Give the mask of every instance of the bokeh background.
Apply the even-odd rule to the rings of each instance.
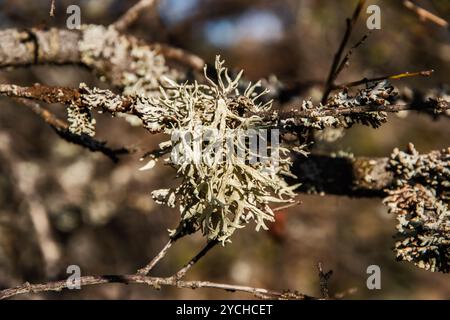
[[[59,139],[53,131],[30,111],[5,98],[0,98],[0,288],[67,277],[66,268],[69,264],[80,265],[83,274],[128,274],[145,265],[167,241],[167,229],[177,226],[178,211],[155,204],[149,195],[153,189],[172,186],[175,182],[173,170],[162,166],[150,171],[140,172],[139,154],[126,156],[116,165],[101,154],[93,153]],[[395,221],[378,199],[352,199],[345,197],[299,195],[304,204],[280,213],[270,232],[255,232],[251,225],[234,235],[232,244],[216,248],[190,271],[187,278],[271,288],[281,290],[288,288],[315,296],[319,296],[318,261],[334,272],[330,282],[330,293],[350,299],[450,299],[450,275],[427,272],[404,262],[396,262],[393,252]],[[308,0],[161,0],[157,10],[143,14],[128,32],[150,42],[156,41],[184,48],[211,62],[219,52],[234,69],[245,69],[247,78],[256,79],[274,74],[282,81],[323,82],[343,33],[346,19],[352,12],[356,1]],[[370,1],[381,6],[382,29],[374,31],[364,45],[354,52],[350,65],[339,78],[339,82],[406,71],[435,69],[433,77],[408,79],[394,83],[399,88],[406,86],[422,90],[450,85],[450,31],[432,24],[419,21],[416,15],[404,8],[399,1]],[[406,119],[391,114],[389,123],[376,130],[356,125],[341,139],[332,143],[318,142],[314,151],[331,153],[342,150],[358,156],[388,156],[394,147],[403,148],[410,141],[422,153],[449,146],[450,128],[449,121],[411,113]],[[72,3],[81,6],[82,23],[110,24],[135,2],[114,0],[56,1],[56,18],[49,17],[50,1],[0,0],[0,27],[65,26],[65,8]],[[224,299],[253,298],[249,295],[206,289],[193,290],[167,288],[157,291],[145,286],[103,285],[65,292],[20,296],[27,299],[150,299],[163,298]],[[88,71],[76,66],[35,66],[10,70],[0,70],[0,82],[27,85],[37,82],[45,84],[77,87],[80,82],[105,87]],[[121,119],[99,116],[98,121],[98,137],[108,140],[113,146],[134,145],[145,151],[153,149],[163,137],[149,135],[145,130],[131,127]],[[205,240],[196,235],[176,243],[169,255],[154,271],[154,275],[169,275],[176,271],[203,246]],[[366,267],[373,264],[380,265],[382,273],[382,289],[370,291],[366,287]],[[416,1],[445,19],[450,21],[450,2],[446,0]],[[364,12],[349,44],[355,43],[366,32],[365,21],[367,16]],[[305,98],[320,99],[321,86],[307,87],[301,95]],[[61,112],[61,106],[54,105],[52,111]]]

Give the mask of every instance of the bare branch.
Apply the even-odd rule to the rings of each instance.
[[[404,7],[412,11],[418,16],[420,20],[425,21],[430,21],[435,24],[441,27],[448,28],[449,28],[449,23],[444,19],[436,15],[421,7],[409,0],[404,0],[403,3]]]
[[[331,91],[331,88],[337,76],[337,71],[341,62],[341,58],[344,50],[348,42],[353,31],[353,29],[363,8],[365,4],[366,0],[359,0],[359,1],[353,13],[352,17],[346,20],[346,30],[344,34],[343,38],[337,51],[334,57],[333,61],[325,86],[324,92],[322,98],[322,103],[325,104],[329,95]]]
[[[106,146],[106,142],[97,140],[85,134],[78,135],[70,132],[68,124],[64,121],[58,118],[48,110],[44,108],[37,103],[33,101],[22,98],[15,99],[15,100],[28,107],[36,114],[54,129],[59,136],[68,142],[73,143],[88,149],[93,152],[101,152],[115,163],[119,160],[118,156],[135,152],[135,149],[123,147],[118,149],[112,149]]]
[[[80,284],[82,287],[110,283],[133,284],[144,284],[157,289],[163,286],[170,286],[180,288],[188,288],[192,289],[203,288],[213,288],[233,292],[242,292],[249,293],[259,298],[272,299],[286,299],[309,300],[316,298],[296,292],[281,292],[260,288],[227,284],[217,283],[206,281],[182,281],[172,277],[153,277],[141,275],[105,275],[101,276],[84,276],[80,278]],[[24,285],[13,288],[0,290],[0,300],[23,294],[32,293],[47,292],[51,291],[58,292],[68,288],[67,280],[58,281],[39,284],[24,283]]]
[[[173,276],[177,279],[182,279],[185,275],[195,263],[196,263],[204,256],[214,247],[220,242],[213,240],[212,240],[207,243],[207,245],[196,255],[181,269]]]
[[[404,72],[399,74],[395,74],[384,76],[372,78],[365,78],[355,81],[333,86],[332,88],[333,90],[353,87],[365,84],[372,82],[375,82],[385,80],[395,80],[412,77],[421,76],[427,77],[431,76],[434,71],[435,70],[427,70],[423,71],[415,72],[412,73],[408,72]]]
[[[49,15],[52,17],[56,16],[55,15],[56,6],[55,4],[55,0],[51,0],[50,10]]]
[[[113,25],[118,31],[123,31],[133,23],[136,21],[139,16],[145,9],[149,9],[154,6],[157,2],[157,0],[140,0],[134,5],[117,20]]]
[[[329,294],[329,287],[328,289],[329,280],[334,271],[330,270],[328,272],[324,272],[322,262],[319,262],[318,265],[319,277],[320,283],[320,287],[322,298],[327,299],[329,299],[330,295]]]
[[[172,246],[175,241],[175,240],[171,238],[159,253],[144,267],[138,270],[136,274],[142,275],[146,275],[155,267],[157,263],[165,257],[168,252],[168,251]]]

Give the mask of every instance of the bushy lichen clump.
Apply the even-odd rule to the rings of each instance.
[[[397,219],[398,240],[395,246],[396,255],[398,259],[412,262],[419,267],[432,271],[450,272],[450,266],[450,149],[424,155],[420,155],[410,143],[407,153],[395,149],[391,157],[389,165],[394,174],[396,189],[389,191],[389,195],[384,199],[384,203],[388,205],[390,213],[396,213]]]
[[[154,100],[149,106],[146,120],[155,131],[162,131],[174,137],[178,132],[192,134],[193,138],[189,146],[172,139],[161,144],[161,148],[176,150],[182,159],[174,162],[173,154],[165,160],[175,168],[182,182],[177,188],[157,190],[151,193],[156,202],[172,207],[179,206],[181,217],[180,227],[172,233],[173,236],[182,232],[200,229],[208,239],[227,242],[236,229],[244,227],[251,220],[256,221],[256,229],[266,229],[266,221],[273,221],[274,214],[268,204],[276,202],[293,202],[295,186],[288,186],[281,175],[288,174],[290,162],[287,148],[268,146],[271,154],[254,163],[237,158],[240,150],[246,152],[246,144],[239,133],[243,133],[250,129],[258,129],[265,125],[263,118],[257,114],[271,109],[271,103],[258,103],[258,98],[265,93],[257,94],[254,89],[259,85],[249,85],[243,93],[238,90],[240,75],[233,79],[228,75],[227,69],[223,67],[223,61],[216,59],[217,80],[213,80],[205,74],[206,84],[178,84],[171,81],[162,92],[162,97]],[[185,156],[196,148],[210,151],[201,153],[200,159],[192,161]],[[216,134],[210,134],[206,142],[198,137],[211,132]],[[272,161],[274,153],[278,152],[277,165]],[[145,167],[153,167],[155,158]]]

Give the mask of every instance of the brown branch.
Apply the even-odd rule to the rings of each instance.
[[[210,240],[204,248],[196,255],[181,269],[173,276],[177,279],[182,279],[185,275],[195,263],[196,263],[204,256],[214,247],[219,243],[218,241],[214,240]]]
[[[104,103],[98,104],[104,111],[112,113],[119,112],[134,114],[140,116],[134,108],[135,98],[131,96],[123,96],[117,95],[108,90],[99,90],[91,94],[91,89],[87,88],[82,88],[78,89],[37,85],[26,87],[8,84],[0,84],[0,95],[18,98],[24,98],[31,99],[48,103],[61,103],[66,105],[73,104],[82,107],[84,106],[83,101],[87,96],[91,97],[96,97],[100,101],[111,100],[118,101],[113,105],[109,105]],[[399,104],[385,105],[370,105],[347,107],[334,108],[326,107],[307,110],[301,110],[285,112],[280,114],[280,119],[293,118],[313,118],[329,116],[337,116],[363,113],[375,111],[394,112],[409,110],[417,110],[421,111],[437,109],[441,112],[449,109],[447,100],[438,102],[433,100],[422,105]]]
[[[330,270],[328,272],[324,272],[323,270],[323,266],[321,262],[319,262],[318,265],[319,280],[320,284],[320,288],[321,294],[323,299],[328,299],[330,298],[328,284],[329,284],[329,280],[334,271]]]
[[[302,183],[296,192],[315,194],[328,194],[355,197],[386,197],[386,189],[393,187],[393,174],[388,168],[388,158],[350,157],[335,157],[324,155],[318,155],[312,154],[307,157],[301,157],[296,160],[292,168],[292,172],[299,178],[291,183]]]
[[[43,30],[35,28],[22,30],[16,29],[8,29],[0,30],[0,68],[11,67],[20,67],[41,64],[78,64],[93,70],[96,75],[105,79],[116,87],[121,88],[125,86],[124,80],[127,74],[135,74],[138,79],[143,77],[131,66],[135,65],[132,51],[149,51],[154,50],[162,55],[168,60],[172,60],[195,70],[202,70],[204,63],[203,59],[181,49],[175,48],[165,44],[146,44],[130,35],[124,35],[116,31],[107,32],[107,28],[103,26],[90,25],[84,27],[80,30],[72,30],[53,28]],[[116,52],[118,47],[120,54],[111,54],[102,52]],[[92,57],[92,48],[96,49],[96,56]],[[108,39],[107,40],[97,36],[100,34]]]
[[[434,71],[435,70],[426,70],[424,71],[414,72],[412,73],[408,72],[404,72],[399,74],[395,74],[384,76],[372,78],[365,78],[355,81],[337,85],[333,85],[332,90],[348,88],[357,86],[365,84],[372,82],[375,82],[385,80],[396,80],[411,77],[422,76],[427,77],[431,76]]]
[[[54,129],[59,136],[68,142],[73,143],[94,152],[101,152],[115,163],[119,160],[118,156],[135,152],[135,149],[123,147],[118,149],[112,149],[106,146],[106,142],[97,140],[85,134],[79,135],[70,132],[68,124],[64,121],[58,118],[48,110],[44,108],[37,103],[33,101],[22,98],[16,99],[16,101],[28,107],[43,120]]]
[[[294,122],[303,118],[316,118],[330,116],[340,116],[362,114],[369,112],[390,112],[395,113],[401,111],[415,110],[416,111],[435,111],[437,114],[450,109],[448,102],[444,100],[437,101],[435,100],[430,100],[420,105],[412,104],[403,104],[381,105],[375,105],[377,104],[358,106],[334,108],[327,107],[308,110],[304,110],[290,111],[281,113],[279,117],[281,120],[293,118]]]
[[[342,55],[345,48],[349,40],[359,16],[365,4],[366,0],[359,0],[359,1],[353,13],[352,17],[346,20],[346,29],[344,35],[337,51],[334,56],[333,62],[328,76],[326,81],[325,86],[324,92],[322,98],[322,103],[325,104],[331,91],[331,88],[337,76],[337,71],[340,64]]]
[[[80,283],[81,287],[110,283],[131,284],[144,284],[157,289],[163,286],[170,286],[180,288],[188,288],[192,289],[203,288],[213,288],[233,292],[242,292],[249,293],[259,298],[274,299],[288,299],[309,300],[315,298],[296,292],[281,292],[260,288],[227,284],[217,283],[206,281],[182,281],[172,277],[153,277],[141,275],[105,275],[101,276],[84,276],[80,278]],[[47,292],[51,291],[58,292],[68,288],[66,280],[37,284],[32,284],[26,283],[18,287],[6,289],[0,291],[0,300],[23,294],[32,293]]]
[[[159,253],[144,267],[138,270],[137,273],[139,275],[146,275],[155,267],[157,263],[165,257],[168,252],[168,251],[172,246],[175,241],[175,240],[171,238]]]
[[[436,15],[421,7],[409,0],[404,0],[403,3],[404,7],[412,11],[418,16],[420,20],[425,21],[430,21],[435,24],[441,27],[448,28],[449,28],[449,22],[448,22],[444,19]]]
[[[155,5],[157,1],[158,0],[140,0],[134,5],[117,20],[113,25],[118,31],[123,31],[133,23],[136,21],[139,16],[145,9],[149,9]]]

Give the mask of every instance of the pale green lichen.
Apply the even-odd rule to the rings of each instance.
[[[172,136],[178,132],[191,132],[194,137],[191,145],[187,147],[178,141],[170,140],[163,144],[162,148],[172,147],[184,158],[190,149],[201,148],[209,151],[202,154],[200,161],[174,161],[172,156],[165,160],[176,170],[181,182],[177,188],[157,190],[151,193],[156,202],[171,207],[178,206],[181,214],[181,222],[177,230],[172,231],[172,237],[188,231],[200,229],[209,240],[227,242],[236,230],[243,227],[251,220],[256,221],[256,230],[267,229],[266,222],[274,220],[274,213],[268,204],[276,202],[293,202],[295,186],[288,186],[282,176],[289,173],[290,160],[287,149],[278,146],[278,167],[267,157],[255,163],[249,163],[238,158],[237,154],[246,148],[241,135],[232,133],[261,128],[266,124],[262,116],[257,114],[271,110],[271,103],[259,104],[258,99],[265,91],[260,94],[255,93],[256,85],[250,85],[242,93],[238,88],[241,73],[236,78],[231,79],[219,56],[216,61],[217,80],[213,80],[205,74],[206,84],[179,84],[169,81],[166,89],[161,91],[162,97],[152,101],[151,105],[146,106],[148,112],[143,111],[149,124],[153,124],[154,130],[161,130]],[[195,137],[215,131],[206,142]],[[247,111],[253,115],[247,117]],[[274,146],[270,147],[275,154]]]

